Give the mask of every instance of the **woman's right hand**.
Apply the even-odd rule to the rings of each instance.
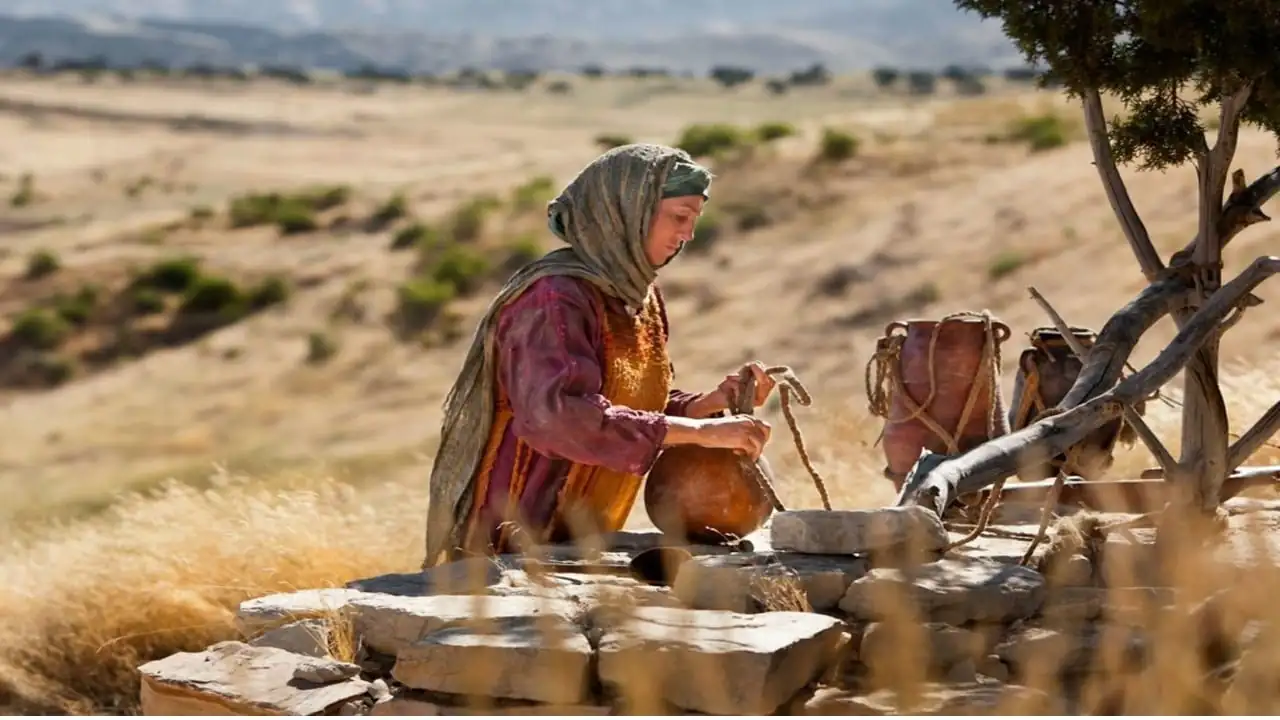
[[[771,427],[767,422],[753,416],[745,415],[734,415],[729,417],[711,418],[692,420],[682,418],[672,426],[690,425],[684,432],[673,433],[678,437],[669,437],[668,444],[691,444],[712,448],[727,449],[743,453],[755,461],[761,454],[770,437]]]

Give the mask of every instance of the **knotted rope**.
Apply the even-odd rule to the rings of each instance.
[[[832,510],[825,482],[813,465],[791,406],[793,394],[802,406],[810,406],[813,398],[789,366],[771,366],[764,373],[778,382],[782,412],[792,435],[798,455],[811,477],[820,496],[825,510]],[[768,497],[775,510],[780,512],[785,510],[774,488],[770,474],[760,462],[741,456],[739,460],[742,471],[757,482]],[[739,371],[739,393],[733,404],[732,413],[742,415],[752,415],[754,410],[754,399],[756,386],[754,373],[748,364]]]
[[[929,393],[922,403],[917,403],[907,391],[901,372],[901,354],[906,338],[907,325],[901,321],[889,324],[866,368],[865,377],[870,413],[885,420],[878,443],[889,425],[918,420],[943,442],[946,455],[960,454],[959,435],[968,423],[984,383],[988,396],[987,429],[988,439],[1008,434],[1008,426],[998,382],[1002,373],[1001,343],[1009,337],[1008,327],[998,325],[991,313],[985,310],[979,313],[964,311],[947,315],[934,325],[928,342],[927,365],[929,377]],[[959,419],[953,431],[945,429],[928,411],[936,396],[936,377],[935,354],[940,330],[947,321],[978,318],[983,324],[984,340],[982,354]],[[995,484],[981,510],[976,527],[968,536],[951,544],[948,550],[970,542],[983,532],[998,502],[1004,479]],[[905,417],[895,420],[890,418],[890,404],[899,396],[909,411]],[[886,466],[885,475],[897,479]],[[985,367],[985,383],[979,381]]]

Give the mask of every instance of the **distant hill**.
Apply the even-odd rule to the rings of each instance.
[[[441,72],[467,66],[513,69],[573,70],[590,63],[612,68],[647,66],[700,74],[716,63],[749,66],[762,73],[789,72],[819,61],[837,72],[882,65],[934,69],[953,63],[1005,67],[1020,64],[1020,58],[997,25],[960,12],[947,0],[701,0],[695,6],[670,0],[382,0],[373,3],[354,0],[221,0],[197,3],[192,0],[7,0],[0,22],[0,62],[11,63],[33,51],[52,59],[103,56],[114,65],[159,61],[169,65],[213,64],[220,65],[267,64],[346,69],[367,65],[417,72]]]

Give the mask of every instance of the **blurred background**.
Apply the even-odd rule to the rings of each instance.
[[[681,389],[707,390],[748,359],[793,366],[815,398],[797,417],[838,507],[876,506],[893,500],[863,377],[878,337],[890,321],[988,309],[1014,330],[1003,351],[1007,405],[1017,356],[1032,329],[1049,323],[1026,292],[1035,285],[1071,323],[1097,329],[1145,284],[1098,183],[1076,103],[1040,83],[999,28],[938,0],[499,1],[493,0],[9,0],[0,19],[0,419],[0,538],[11,545],[0,563],[0,671],[0,707],[115,710],[131,708],[135,660],[228,636],[230,609],[245,596],[417,568],[440,405],[487,299],[516,267],[556,245],[545,229],[545,203],[601,150],[635,140],[680,145],[712,166],[719,177],[695,242],[662,276],[673,328],[670,349]],[[1225,337],[1225,386],[1235,427],[1252,422],[1280,391],[1275,361],[1280,315],[1255,311]],[[1123,171],[1137,206],[1165,257],[1195,235],[1196,195],[1193,170]],[[781,491],[788,506],[820,506],[773,403],[765,414],[776,423],[768,454],[785,478]],[[1245,129],[1235,163],[1251,178],[1274,165],[1274,143]],[[1247,231],[1226,252],[1228,272],[1277,243],[1267,224]],[[1176,453],[1177,409],[1156,401],[1147,416]],[[1133,362],[1146,362],[1174,333],[1166,319],[1141,344]],[[1153,464],[1141,448],[1121,454],[1115,472],[1132,475]]]

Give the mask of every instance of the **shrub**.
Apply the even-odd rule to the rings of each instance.
[[[831,128],[825,128],[821,138],[819,152],[819,160],[826,162],[840,162],[850,159],[857,154],[860,143],[855,136],[847,132]]]
[[[516,188],[512,194],[512,209],[517,212],[528,212],[541,209],[555,196],[554,178],[545,175],[535,177]]]
[[[465,247],[454,245],[446,249],[443,254],[435,263],[430,275],[432,279],[438,282],[451,285],[460,293],[469,293],[479,285],[489,268],[489,264],[483,256],[473,250]]]
[[[409,214],[408,201],[404,193],[397,193],[388,199],[376,209],[370,220],[374,228],[382,228]]]
[[[70,325],[55,313],[43,308],[34,308],[23,312],[14,321],[10,332],[12,337],[23,346],[36,350],[51,350],[62,344],[70,333]]]
[[[756,128],[755,135],[762,142],[771,142],[780,139],[793,136],[797,134],[797,130],[792,124],[784,122],[768,122],[762,124]]]
[[[137,288],[149,288],[164,292],[179,293],[187,291],[201,275],[198,259],[188,256],[163,259],[135,279],[132,285]]]
[[[54,308],[59,317],[68,323],[74,325],[82,325],[86,323],[92,314],[97,304],[98,296],[98,289],[92,285],[82,286],[73,296],[59,296],[55,298]]]
[[[1063,146],[1067,143],[1069,134],[1066,122],[1056,114],[1048,113],[1042,115],[1027,117],[1016,120],[1011,124],[1008,135],[1009,139],[1017,141],[1026,142],[1033,153]]]
[[[291,293],[291,289],[285,279],[278,276],[269,276],[259,283],[249,292],[248,302],[250,309],[259,310],[287,301]]]
[[[464,202],[454,210],[448,224],[451,239],[464,242],[475,240],[482,234],[485,222],[489,214],[501,205],[500,201],[492,195],[481,195]]]
[[[48,250],[38,250],[28,257],[26,272],[26,277],[33,280],[45,277],[58,271],[62,267],[58,255]]]
[[[200,276],[187,291],[179,308],[179,313],[193,315],[218,315],[228,318],[238,317],[242,313],[246,303],[246,297],[239,287],[230,279],[213,276]]]
[[[403,283],[398,289],[397,295],[398,303],[398,311],[401,321],[410,328],[421,328],[427,326],[437,317],[439,312],[458,294],[454,285],[428,277],[419,277]]]
[[[676,147],[684,150],[694,157],[704,157],[741,147],[747,144],[747,139],[741,128],[728,124],[716,123],[714,124],[696,124],[686,127],[676,143]]]
[[[127,295],[132,313],[141,316],[152,315],[164,312],[166,304],[164,295],[153,287],[138,287],[131,290]]]
[[[602,134],[597,136],[594,141],[597,146],[603,151],[630,144],[634,142],[632,138],[626,135],[614,134]]]
[[[393,251],[428,245],[439,239],[439,233],[429,226],[419,222],[415,222],[397,231],[393,237],[390,247]]]

